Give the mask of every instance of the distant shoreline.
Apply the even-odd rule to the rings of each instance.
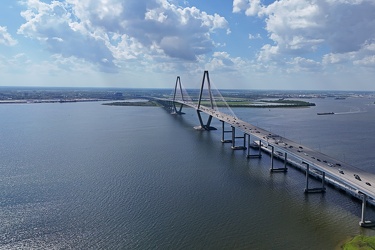
[[[306,101],[286,100],[277,100],[273,101],[267,100],[261,100],[256,102],[242,101],[229,101],[225,103],[221,102],[216,103],[218,107],[225,107],[228,105],[232,108],[299,108],[306,107],[315,106],[315,103],[305,102]],[[159,105],[152,101],[146,101],[142,102],[136,101],[116,101],[118,102],[103,103],[103,105],[114,106],[149,106],[147,107],[153,106],[157,106]],[[208,102],[203,101],[202,104],[207,106]]]
[[[273,101],[267,100],[262,100],[253,102],[251,101],[238,101],[218,102],[216,103],[217,107],[226,107],[228,106],[232,108],[299,108],[306,107],[315,106],[315,103],[305,102],[306,101],[286,100],[277,100]],[[29,100],[0,100],[0,104],[26,104],[49,103],[64,103],[87,102],[112,101],[107,99],[85,98],[83,99],[45,99],[41,100],[37,99]],[[129,100],[115,101],[104,103],[101,105],[114,106],[131,106],[156,107],[159,105],[155,102],[151,101],[132,101],[132,99],[127,99]],[[208,102],[202,100],[202,105],[208,105]]]
[[[84,99],[55,99],[41,100],[37,99],[29,100],[0,100],[0,104],[27,104],[46,103],[65,103],[84,102],[90,102],[107,101],[102,99],[96,99],[86,98]]]
[[[153,107],[151,106],[157,107],[157,104],[151,101],[141,102],[135,102],[117,101],[119,102],[102,103],[102,105],[113,106],[144,106]]]

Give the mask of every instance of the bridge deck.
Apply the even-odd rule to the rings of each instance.
[[[375,198],[375,174],[369,173],[359,169],[351,165],[326,155],[318,151],[312,149],[288,139],[272,133],[271,132],[241,120],[237,118],[214,109],[200,105],[199,109],[195,103],[183,101],[174,101],[176,102],[193,108],[225,122],[249,135],[254,136],[259,139],[274,147],[275,150],[285,152],[289,155],[301,160],[301,165],[303,161],[311,166],[310,167],[326,173],[326,176],[331,178],[353,189],[358,193],[363,193],[374,200]]]

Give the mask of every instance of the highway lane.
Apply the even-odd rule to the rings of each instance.
[[[199,110],[218,119],[227,123],[245,133],[254,136],[267,145],[274,146],[275,152],[277,151],[285,153],[298,159],[302,162],[309,164],[310,168],[325,172],[327,177],[333,178],[337,181],[342,183],[357,191],[365,194],[375,200],[375,175],[364,171],[342,161],[333,158],[329,156],[281,136],[271,133],[271,132],[241,120],[235,117],[213,109],[200,105]],[[198,110],[198,105],[190,102],[185,102],[177,101],[180,103],[189,106]]]

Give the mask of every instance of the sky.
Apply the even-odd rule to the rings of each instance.
[[[185,88],[199,88],[205,70],[209,71],[211,84],[220,89],[327,90],[375,90],[375,0],[159,0],[0,0],[0,86],[99,87],[134,88],[173,88],[178,75]]]

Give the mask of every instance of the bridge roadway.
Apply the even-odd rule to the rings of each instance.
[[[197,104],[191,102],[174,100],[175,102],[198,110],[229,124],[234,127],[247,134],[255,137],[273,147],[278,151],[284,152],[291,156],[301,160],[301,164],[306,162],[312,168],[325,173],[327,177],[335,180],[349,187],[359,194],[363,193],[373,200],[375,200],[375,174],[369,173],[359,169],[351,165],[333,158],[322,153],[288,139],[272,133],[271,132],[241,120],[237,118],[214,109],[200,105],[199,110]]]

